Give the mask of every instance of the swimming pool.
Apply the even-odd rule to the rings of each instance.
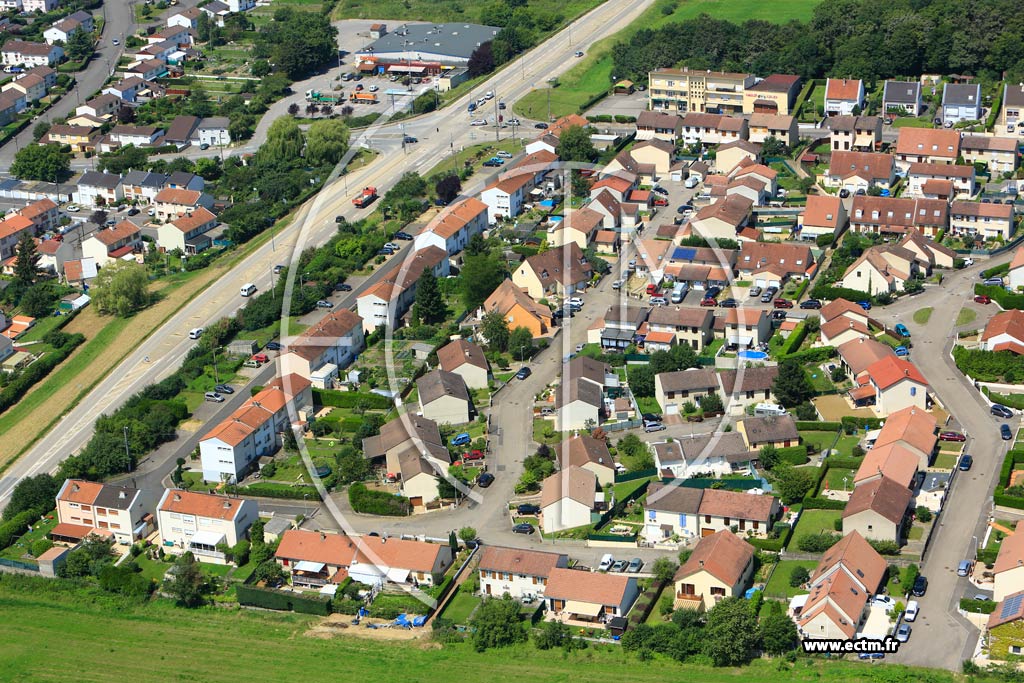
[[[769,355],[765,352],[754,350],[744,350],[737,353],[738,358],[749,360],[765,360]]]

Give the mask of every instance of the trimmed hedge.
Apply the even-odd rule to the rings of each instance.
[[[830,301],[841,298],[855,302],[867,300],[872,302],[873,298],[869,293],[842,287],[819,283],[812,289],[811,296],[816,299]]]
[[[783,529],[778,538],[770,538],[766,539],[756,538],[750,538],[746,539],[751,545],[760,550],[772,552],[780,552],[788,543],[793,531],[792,525],[780,522],[774,525],[772,529]]]
[[[1009,271],[1010,262],[1007,262],[981,271],[980,276],[986,279],[992,277],[1006,275]]]
[[[311,594],[303,594],[269,588],[241,584],[236,586],[236,596],[240,605],[252,606],[275,610],[293,611],[301,613],[325,616],[330,614],[332,610],[330,597]]]
[[[860,467],[862,460],[851,456],[845,456],[831,455],[825,459],[825,463],[828,468],[834,468],[851,469],[856,470]]]
[[[412,507],[408,498],[393,495],[382,491],[370,490],[360,483],[355,483],[350,486],[348,493],[350,502],[355,512],[388,516],[409,516],[412,512]]]
[[[360,404],[368,408],[386,410],[394,406],[392,399],[376,394],[361,392],[345,392],[329,391],[313,388],[314,401],[323,406],[346,408],[353,408]]]
[[[802,322],[797,325],[793,331],[782,343],[779,347],[778,353],[780,357],[784,357],[792,355],[800,346],[806,338],[808,332],[806,322]]]
[[[867,418],[848,416],[843,416],[841,420],[844,431],[851,434],[854,429],[878,429],[883,421],[878,418]]]
[[[1004,287],[993,285],[975,284],[974,293],[977,295],[984,295],[988,296],[999,304],[1003,309],[1024,309],[1024,294],[1015,294],[1007,291]]]
[[[836,354],[835,348],[831,346],[824,346],[820,347],[810,348],[795,352],[785,357],[788,360],[795,360],[799,362],[821,362],[833,358]]]
[[[1003,490],[1009,485],[1011,476],[1015,466],[1024,462],[1024,450],[1010,450],[1004,457],[996,490],[993,496],[993,501],[995,504],[1016,509],[1024,509],[1024,499],[1013,496],[1006,495]]]
[[[814,509],[831,510],[843,510],[846,506],[846,502],[827,498],[817,497],[808,497],[803,500],[802,504],[804,510]]]
[[[990,614],[995,610],[997,603],[991,600],[978,600],[967,598],[961,598],[959,605],[962,610],[973,613]]]
[[[298,500],[307,499],[313,501],[319,501],[319,495],[315,487],[309,486],[293,486],[268,482],[259,482],[244,487],[232,486],[226,487],[229,493],[262,497]]]
[[[394,619],[401,614],[409,614],[426,615],[430,613],[430,608],[415,596],[403,593],[399,594],[379,593],[369,609],[369,616],[376,618],[389,619]]]
[[[39,519],[41,513],[37,510],[32,509],[21,512],[8,521],[0,525],[0,549],[5,549],[9,547],[19,538],[28,531],[28,526]]]
[[[802,465],[808,462],[808,453],[806,444],[797,446],[778,448],[777,452],[780,462],[795,466]]]
[[[5,411],[16,403],[29,391],[32,386],[41,381],[70,355],[74,349],[85,341],[85,337],[81,334],[71,334],[59,333],[64,344],[45,354],[26,368],[0,392],[0,412]]]
[[[812,421],[796,421],[795,423],[798,430],[817,431],[837,431],[842,428],[842,424],[838,422]]]

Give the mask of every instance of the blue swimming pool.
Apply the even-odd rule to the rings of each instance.
[[[738,352],[737,356],[742,359],[751,360],[765,360],[769,355],[765,352],[754,350],[744,350]]]

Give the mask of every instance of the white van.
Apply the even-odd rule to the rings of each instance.
[[[919,604],[917,600],[912,600],[907,603],[904,615],[903,620],[907,622],[912,622],[916,620],[919,612]]]
[[[700,178],[696,175],[690,175],[686,180],[684,184],[684,188],[690,189],[695,188],[700,182]]]
[[[199,339],[204,331],[204,328],[193,328],[188,334],[189,338],[194,340]]]
[[[787,411],[781,406],[775,404],[765,403],[760,403],[755,406],[754,413],[754,417],[766,417],[787,415]]]
[[[606,553],[601,559],[598,568],[599,571],[608,571],[614,563],[614,558],[610,553]]]
[[[255,285],[251,283],[247,283],[241,287],[240,292],[242,297],[248,297],[255,293],[257,289]]]

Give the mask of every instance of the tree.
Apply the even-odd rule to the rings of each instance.
[[[292,117],[282,116],[274,120],[268,128],[267,137],[256,153],[256,159],[258,164],[287,163],[299,159],[304,146],[304,139],[297,122]]]
[[[759,635],[756,615],[751,612],[747,601],[736,597],[727,597],[718,603],[707,615],[707,623],[703,630],[704,648],[705,654],[710,657],[716,666],[736,666],[748,663],[754,657],[759,645]]]
[[[797,359],[784,359],[779,366],[779,372],[773,383],[772,391],[781,405],[787,408],[794,407],[808,400],[816,394],[808,378],[806,372]]]
[[[60,145],[51,143],[44,145],[29,145],[19,150],[16,154],[10,169],[11,174],[20,179],[56,182],[67,177],[69,172],[71,155],[63,151]]]
[[[472,53],[467,64],[469,78],[473,78],[490,73],[494,70],[495,64],[492,47],[492,42],[488,41],[478,46]]]
[[[762,144],[762,154],[766,157],[783,157],[788,155],[789,151],[788,146],[781,140],[773,136],[769,136]]]
[[[656,580],[664,583],[671,582],[679,566],[673,559],[666,557],[659,557],[653,562],[652,569]]]
[[[48,121],[39,121],[33,128],[33,137],[35,141],[38,141],[49,132],[51,125]]]
[[[21,232],[16,249],[15,271],[14,275],[16,281],[27,287],[33,283],[39,271],[39,264],[40,258],[30,231]]]
[[[27,510],[36,510],[41,513],[52,508],[54,499],[61,485],[48,472],[37,475],[23,478],[14,487],[7,505],[3,512],[3,520],[7,521]]]
[[[789,586],[796,588],[806,584],[809,579],[809,572],[804,566],[797,565],[792,570],[790,574],[789,581]]]
[[[506,646],[526,641],[527,633],[520,619],[518,602],[512,599],[510,595],[506,594],[500,599],[488,598],[480,605],[470,623],[473,629],[472,642],[477,652],[482,652],[490,648]]]
[[[702,396],[697,400],[703,412],[711,414],[723,412],[724,408],[721,398],[717,393],[709,393],[709,394]]]
[[[435,192],[439,200],[445,204],[449,204],[458,196],[461,191],[461,181],[458,175],[454,174],[446,174],[435,182]]]
[[[533,336],[529,329],[519,326],[512,330],[509,336],[507,347],[508,352],[515,358],[518,358],[521,362],[531,355],[533,350]]]
[[[123,261],[119,261],[103,268],[99,273],[91,290],[92,302],[100,312],[121,317],[127,317],[149,304],[148,279],[145,269],[136,264]]]
[[[258,78],[262,78],[270,73],[271,69],[269,63],[265,60],[261,59],[253,62],[250,68],[252,75]]]
[[[632,365],[627,368],[627,375],[629,386],[634,395],[638,397],[653,397],[655,393],[654,371],[648,365]]]
[[[538,650],[547,650],[561,647],[572,638],[569,628],[563,623],[556,621],[550,621],[544,623],[539,630],[534,633],[534,643]]]
[[[483,336],[487,341],[489,347],[502,352],[507,351],[510,334],[507,322],[503,316],[495,310],[493,310],[484,314],[481,320],[481,332]]]
[[[467,310],[475,312],[505,279],[507,272],[504,262],[489,253],[480,254],[473,256],[466,253],[464,257],[463,267],[459,275],[459,288],[462,302]]]
[[[477,539],[477,533],[476,529],[472,527],[467,526],[460,528],[458,534],[459,538],[466,543],[469,543]]]
[[[64,50],[69,60],[74,61],[81,61],[92,55],[94,46],[94,42],[93,35],[83,30],[77,30],[70,35],[64,46]]]
[[[28,315],[35,318],[42,318],[51,314],[54,309],[54,301],[55,297],[53,291],[48,283],[43,282],[34,284],[24,292],[19,303],[20,308]]]
[[[261,28],[255,39],[254,56],[259,59],[266,59],[293,80],[299,80],[324,64],[337,58],[337,31],[327,16],[312,12],[298,11],[291,8],[280,8],[274,12],[273,21]]]
[[[589,128],[573,125],[562,131],[556,150],[556,153],[562,161],[591,163],[597,160],[597,152],[591,141]]]
[[[580,198],[586,197],[589,194],[590,186],[588,179],[583,176],[579,169],[573,169],[571,172],[570,183],[571,181],[571,192],[573,197]]]
[[[778,493],[783,502],[788,505],[802,500],[815,484],[815,471],[807,468],[795,468],[787,464],[778,464],[771,473],[774,488]]]
[[[88,536],[79,547],[68,554],[65,566],[57,573],[63,578],[71,578],[93,576],[97,576],[102,567],[114,561],[113,546],[114,542],[112,538],[102,539],[95,536]]]
[[[103,226],[107,219],[109,213],[105,210],[101,209],[97,209],[90,214],[89,221],[96,225]]]
[[[349,129],[343,122],[337,119],[324,119],[313,122],[306,133],[306,160],[312,165],[334,165],[340,161],[349,147]]]
[[[172,577],[165,582],[165,588],[175,599],[178,605],[189,608],[199,607],[204,601],[205,580],[200,567],[191,552],[184,552],[176,561],[173,568]]]
[[[413,318],[425,325],[439,323],[444,321],[447,313],[447,308],[441,293],[438,281],[431,269],[425,269],[417,283],[413,313]]]
[[[771,655],[781,655],[796,649],[798,638],[796,627],[793,621],[783,612],[781,603],[773,601],[767,615],[762,618],[759,627],[759,632],[763,650]]]
[[[774,469],[779,462],[779,457],[778,450],[773,444],[767,444],[759,450],[759,460],[764,469],[770,471]]]

